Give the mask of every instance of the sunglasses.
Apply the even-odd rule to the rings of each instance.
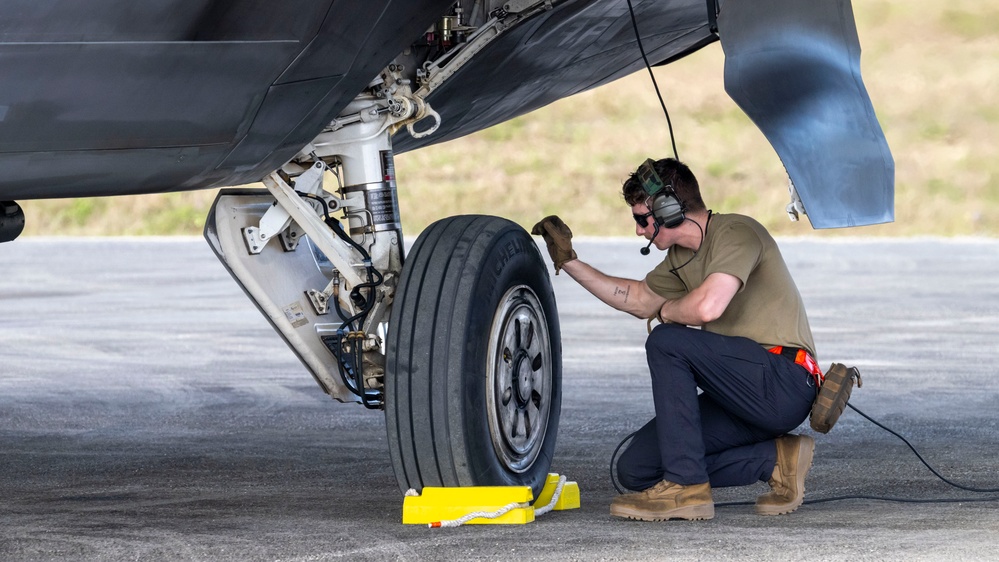
[[[648,219],[653,216],[653,212],[649,211],[651,212],[644,214],[633,214],[633,218],[639,226],[644,228],[648,226]]]

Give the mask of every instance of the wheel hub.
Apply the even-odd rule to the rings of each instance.
[[[549,410],[551,406],[551,375],[550,338],[543,310],[537,297],[529,287],[521,285],[512,288],[505,294],[498,307],[490,333],[490,364],[487,373],[487,390],[493,394],[488,398],[490,434],[496,454],[508,469],[518,473],[528,470],[537,457],[547,431]]]
[[[517,404],[518,408],[526,408],[531,397],[533,389],[532,371],[528,354],[523,350],[519,350],[513,371],[514,378],[513,383],[513,387],[517,389],[515,396],[517,400]]]

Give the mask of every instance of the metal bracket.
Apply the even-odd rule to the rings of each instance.
[[[329,311],[329,298],[326,293],[311,288],[310,290],[306,291],[306,295],[309,299],[318,316],[319,315],[326,315]]]
[[[247,245],[248,251],[252,254],[259,254],[270,240],[279,234],[285,251],[292,251],[297,247],[298,239],[302,234],[297,229],[293,228],[291,214],[276,202],[261,218],[258,227],[247,227],[243,232]],[[295,183],[295,191],[318,196],[322,191],[322,176],[325,170],[325,166],[322,162],[318,162],[298,177]]]
[[[794,185],[793,181],[788,177],[788,188],[791,200],[786,207],[786,211],[791,221],[796,223],[799,219],[799,215],[806,215],[807,213]]]
[[[352,252],[336,239],[334,235],[326,225],[318,216],[314,208],[303,200],[284,180],[278,173],[274,172],[263,178],[263,183],[270,193],[275,197],[277,206],[282,207],[310,238],[340,273],[346,283],[348,290],[363,282],[350,262],[351,259],[356,259]],[[321,162],[316,164],[322,166]]]
[[[282,246],[285,251],[294,251],[297,247],[301,238],[301,234],[293,221],[289,226],[282,231],[280,235]]]

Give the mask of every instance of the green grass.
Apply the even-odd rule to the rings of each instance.
[[[722,79],[723,55],[717,43],[678,62],[655,70],[672,115],[680,157],[691,165],[701,181],[706,202],[716,211],[750,213],[779,235],[946,235],[999,236],[999,62],[999,11],[976,1],[868,0],[854,3],[862,47],[862,73],[896,161],[896,222],[889,225],[814,232],[806,222],[792,223],[786,219],[787,179],[778,157],[757,129],[724,93]],[[560,214],[577,234],[631,235],[634,228],[618,194],[621,182],[644,158],[664,156],[670,152],[666,124],[646,73],[642,72],[468,137],[396,157],[404,229],[410,238],[436,219],[453,214],[480,213],[506,216],[528,227],[545,214]],[[215,191],[104,199],[24,202],[28,234],[198,234]]]

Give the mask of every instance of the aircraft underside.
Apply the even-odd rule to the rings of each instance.
[[[0,202],[0,238],[13,240],[23,227],[23,215],[14,200],[147,193],[263,182],[266,189],[223,189],[208,216],[204,235],[221,261],[326,392],[338,400],[385,410],[392,462],[402,489],[435,485],[524,484],[541,489],[555,447],[561,398],[561,349],[557,308],[544,263],[530,235],[509,220],[485,216],[448,217],[428,227],[405,257],[392,154],[463,136],[636,71],[643,63],[626,1],[430,0],[352,2],[243,0],[229,3],[152,0],[126,10],[51,0],[12,11],[0,30],[0,66],[7,76],[33,76],[0,85]],[[859,47],[848,1],[764,0],[721,4],[716,24],[728,59],[726,88],[769,137],[797,187],[793,202],[818,228],[891,221],[893,163],[859,76]],[[652,63],[667,63],[716,40],[714,0],[633,1],[642,43]]]

